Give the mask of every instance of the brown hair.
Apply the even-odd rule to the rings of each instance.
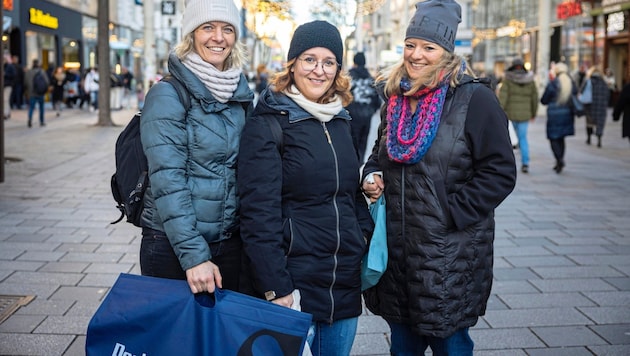
[[[329,103],[334,96],[337,95],[341,98],[343,106],[347,106],[351,102],[353,98],[350,91],[351,85],[351,81],[348,74],[338,69],[333,84],[328,90],[317,102],[324,104]],[[287,62],[282,71],[278,72],[271,80],[271,90],[277,92],[290,91],[292,86],[295,84],[294,75],[292,71],[298,58],[294,58]]]

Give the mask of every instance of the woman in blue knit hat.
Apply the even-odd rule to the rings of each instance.
[[[491,88],[471,76],[464,59],[454,53],[456,31],[461,18],[461,7],[453,0],[427,0],[416,5],[416,11],[407,29],[402,60],[376,79],[386,99],[378,141],[364,168],[363,190],[373,200],[384,194],[387,205],[387,219],[388,267],[377,285],[364,292],[367,308],[388,321],[391,331],[391,355],[423,355],[428,346],[436,356],[473,354],[473,344],[468,331],[485,312],[492,285],[493,244],[495,227],[494,210],[513,190],[516,178],[515,160],[507,128],[508,120]]]
[[[366,247],[366,238],[371,236],[373,224],[359,186],[359,161],[352,139],[348,113],[344,108],[351,100],[349,77],[341,71],[343,60],[343,44],[338,30],[327,21],[315,21],[298,26],[292,38],[285,68],[273,77],[268,88],[262,92],[252,117],[246,124],[241,139],[237,180],[241,205],[241,235],[246,253],[251,260],[256,290],[274,303],[288,307],[298,307],[314,316],[308,340],[313,355],[349,356],[356,331],[358,316],[362,313],[360,267]]]

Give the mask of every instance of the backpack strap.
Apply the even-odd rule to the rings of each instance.
[[[171,84],[176,90],[180,100],[184,106],[186,111],[190,110],[191,104],[190,96],[187,89],[178,79],[171,75],[167,75],[160,80]]]

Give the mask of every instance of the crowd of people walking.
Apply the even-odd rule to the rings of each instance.
[[[32,127],[32,119],[33,113],[37,106],[40,126],[45,126],[46,103],[50,103],[50,111],[54,112],[56,117],[61,116],[64,109],[84,109],[94,113],[98,108],[99,73],[96,67],[88,68],[83,71],[73,68],[67,68],[49,63],[46,69],[39,59],[35,59],[30,63],[30,67],[24,67],[18,56],[4,55],[4,82],[3,95],[4,105],[3,120],[11,119],[11,110],[28,110],[28,127]],[[129,107],[130,99],[133,94],[134,75],[124,66],[119,74],[112,72],[110,76],[111,98],[111,108],[115,110]]]

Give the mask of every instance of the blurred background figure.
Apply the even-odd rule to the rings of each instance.
[[[351,90],[353,97],[353,101],[346,107],[352,118],[350,122],[352,131],[352,136],[358,152],[359,160],[359,165],[363,164],[372,117],[379,108],[381,103],[377,92],[374,86],[374,80],[368,71],[365,66],[366,60],[364,53],[360,52],[353,57],[354,65],[349,71],[351,78]]]
[[[24,104],[24,75],[25,73],[24,68],[21,64],[18,56],[14,55],[12,58],[12,63],[16,71],[16,75],[13,82],[10,101],[10,107],[13,109],[21,109]]]
[[[12,62],[12,57],[8,54],[4,54],[4,63],[3,67],[4,75],[3,101],[4,108],[3,117],[6,120],[10,118],[11,111],[10,100],[11,94],[13,87],[14,81],[17,75],[15,67]]]
[[[608,87],[610,92],[608,105],[609,107],[613,107],[615,105],[616,101],[616,94],[617,90],[615,76],[614,78],[614,74],[610,68],[606,68],[604,72],[604,79]]]
[[[590,90],[591,98],[591,103],[585,103],[586,129],[587,137],[586,144],[591,145],[591,137],[594,132],[597,137],[597,147],[602,148],[601,141],[605,124],[607,115],[607,109],[609,102],[611,92],[604,78],[601,69],[597,66],[592,66],[588,71],[585,80],[580,89],[581,94],[586,90]]]
[[[628,137],[630,141],[630,82],[623,87],[613,111],[613,121],[619,121],[623,113],[622,132],[622,138]]]
[[[52,91],[52,95],[51,97],[53,108],[56,112],[56,116],[59,117],[62,109],[61,107],[64,100],[64,89],[67,82],[67,77],[63,67],[61,66],[57,66],[52,74],[51,81]]]
[[[524,174],[529,172],[529,149],[527,135],[529,121],[534,121],[538,108],[538,92],[534,74],[525,69],[523,60],[519,58],[515,58],[506,72],[499,90],[499,100],[508,117],[517,136],[521,155],[521,170]]]

